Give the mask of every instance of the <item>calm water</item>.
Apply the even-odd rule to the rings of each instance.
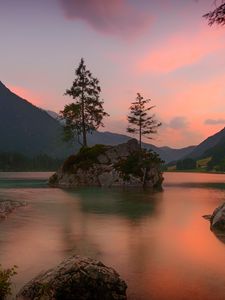
[[[22,285],[38,273],[57,264],[63,259],[74,253],[94,257],[115,268],[128,283],[128,293],[129,299],[145,300],[180,300],[220,300],[225,299],[225,245],[209,229],[209,223],[201,216],[209,213],[225,200],[225,175],[209,174],[165,173],[164,191],[153,194],[139,190],[100,189],[94,188],[71,190],[64,190],[47,187],[46,182],[49,173],[0,173],[0,199],[13,199],[24,200],[28,202],[28,206],[20,208],[5,220],[0,222],[0,262],[6,267],[15,264],[19,266],[18,274],[15,278],[14,293],[18,290]]]

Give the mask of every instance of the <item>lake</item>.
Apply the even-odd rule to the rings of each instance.
[[[11,214],[6,220],[0,221],[0,262],[5,268],[18,264],[18,274],[14,279],[14,294],[26,282],[40,272],[56,265],[65,258],[73,254],[85,255],[100,260],[107,265],[115,268],[128,283],[128,299],[145,300],[191,300],[220,300],[225,299],[225,244],[221,241],[210,231],[208,222],[201,216],[210,213],[225,200],[225,174],[169,173],[164,173],[163,191],[154,193],[137,189],[117,189],[83,188],[68,190],[48,187],[46,181],[50,173],[0,173],[0,200],[6,199],[27,201],[28,205],[20,208]]]

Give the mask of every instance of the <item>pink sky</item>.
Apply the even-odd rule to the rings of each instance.
[[[87,66],[100,81],[102,88],[102,97],[105,102],[105,110],[111,115],[105,122],[105,130],[126,134],[127,123],[126,118],[130,104],[139,92],[145,97],[152,99],[152,104],[156,106],[154,113],[163,124],[152,143],[162,146],[181,147],[199,143],[225,126],[225,86],[225,28],[208,26],[202,15],[214,7],[211,0],[198,1],[190,0],[151,1],[147,0],[118,0],[107,2],[100,0],[83,1],[79,0],[43,0],[35,2],[26,0],[17,1],[10,0],[0,6],[1,53],[0,80],[20,96],[40,107],[58,112],[63,106],[72,100],[62,95],[73,81],[74,71],[82,56],[85,59]]]

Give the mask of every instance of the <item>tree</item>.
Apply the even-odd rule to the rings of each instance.
[[[96,130],[101,126],[104,126],[102,119],[107,116],[110,116],[103,110],[103,100],[100,100],[100,94],[101,90],[98,79],[94,78],[91,72],[87,69],[83,58],[82,58],[78,67],[75,72],[75,78],[71,87],[71,88],[66,90],[65,95],[71,96],[74,100],[74,102],[65,106],[63,110],[60,112],[61,118],[65,120],[64,131],[64,136],[65,140],[70,140],[77,136],[80,144],[85,147],[87,146],[87,133],[90,132],[91,133]],[[82,135],[82,144],[80,141],[80,135]]]
[[[141,93],[137,93],[136,101],[131,103],[130,109],[130,113],[127,118],[130,125],[128,125],[127,132],[140,135],[139,136],[139,144],[141,149],[142,140],[142,136],[146,136],[148,139],[152,139],[152,134],[156,134],[157,132],[158,127],[162,124],[156,120],[155,119],[155,115],[151,115],[151,116],[148,115],[149,111],[153,109],[156,106],[150,106],[146,107],[146,105],[152,100],[148,99],[144,99],[140,94]]]
[[[208,24],[211,26],[215,23],[219,25],[225,25],[225,3],[223,3],[217,7],[212,11],[211,11],[203,16],[204,17],[207,19],[208,19]]]
[[[189,170],[196,169],[196,167],[197,165],[195,160],[190,158],[185,158],[187,159],[177,161],[176,165],[176,169],[179,170]]]
[[[7,298],[7,296],[13,295],[12,294],[12,277],[17,274],[16,270],[17,266],[15,264],[12,268],[4,269],[2,267],[0,263],[0,300],[3,300]]]

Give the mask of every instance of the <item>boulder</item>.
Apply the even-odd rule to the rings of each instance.
[[[211,228],[211,230],[222,231],[224,231],[225,233],[225,203],[222,204],[222,205],[216,208],[210,218]]]
[[[123,186],[144,186],[153,188],[157,188],[161,187],[163,179],[160,169],[160,165],[161,161],[155,153],[149,152],[143,150],[140,155],[140,150],[139,145],[136,139],[132,139],[125,143],[114,146],[97,145],[91,148],[82,149],[77,155],[69,156],[57,172],[50,177],[49,181],[49,185],[55,187],[69,188],[83,186],[100,186],[104,187]],[[144,165],[141,157],[139,156],[141,155],[145,161]]]
[[[126,294],[127,285],[120,277],[118,273],[113,269],[104,265],[104,264],[99,261],[84,257],[78,256],[73,256],[64,261],[54,269],[49,270],[46,272],[39,275],[24,286],[17,295],[16,299],[19,300],[91,300],[123,300],[127,299]]]

